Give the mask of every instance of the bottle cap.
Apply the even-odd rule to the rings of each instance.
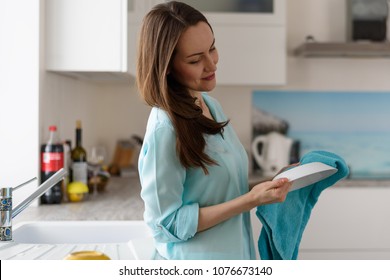
[[[76,127],[77,129],[81,129],[82,124],[81,126],[81,120],[77,120],[76,123]]]

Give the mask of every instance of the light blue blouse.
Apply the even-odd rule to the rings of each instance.
[[[222,203],[233,199],[248,192],[248,160],[246,152],[230,124],[225,127],[223,135],[205,135],[206,141],[206,153],[219,163],[208,167],[209,174],[205,175],[201,168],[193,168],[185,169],[181,164],[176,152],[176,138],[174,129],[166,112],[157,108],[153,108],[150,113],[145,136],[139,159],[139,171],[142,189],[141,196],[145,204],[144,220],[151,229],[158,254],[165,259],[255,259],[255,252],[252,235],[249,212],[243,213],[202,232],[197,233],[199,208]],[[207,94],[203,92],[203,98],[215,120],[219,122],[227,120],[219,103]]]

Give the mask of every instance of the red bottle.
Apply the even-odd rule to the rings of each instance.
[[[59,170],[64,167],[64,149],[63,145],[60,140],[57,133],[57,127],[53,125],[49,127],[49,138],[47,142],[41,146],[41,184],[53,175]],[[62,186],[62,182],[60,181],[50,189],[46,193],[41,196],[40,200],[42,204],[56,204],[61,203],[63,196]]]

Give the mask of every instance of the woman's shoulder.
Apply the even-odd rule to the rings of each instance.
[[[148,121],[147,128],[149,130],[155,130],[162,127],[173,128],[173,126],[169,116],[166,111],[162,109],[157,107],[153,107],[150,113]]]
[[[204,100],[208,106],[211,112],[214,116],[216,119],[216,121],[226,121],[227,119],[226,115],[224,113],[223,109],[221,105],[217,99],[209,95],[208,93],[204,92],[203,91],[202,96]]]
[[[202,92],[202,95],[203,99],[204,99],[210,102],[217,103],[218,103],[217,99],[213,97],[207,92]]]
[[[202,96],[206,103],[210,106],[210,105],[214,107],[217,107],[218,109],[222,109],[222,107],[217,99],[213,97],[208,93],[206,92],[202,92]]]

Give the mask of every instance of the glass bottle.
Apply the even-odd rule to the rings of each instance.
[[[72,167],[72,182],[81,182],[87,185],[88,179],[88,174],[87,155],[86,151],[82,145],[82,129],[81,122],[79,119],[76,123],[76,137],[75,146],[71,153]]]
[[[42,184],[44,182],[53,175],[64,166],[64,149],[63,145],[60,140],[57,131],[57,127],[53,125],[49,127],[49,137],[46,143],[41,146],[41,171],[40,178]],[[62,182],[59,182],[43,194],[40,198],[41,204],[56,204],[61,203],[63,197]]]

